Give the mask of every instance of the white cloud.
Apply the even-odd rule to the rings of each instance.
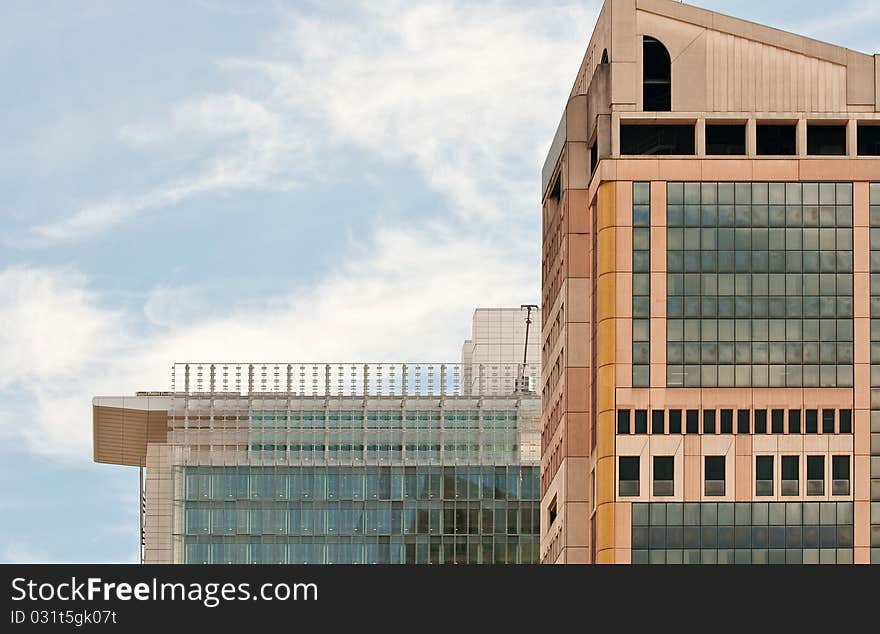
[[[34,227],[33,232],[41,238],[52,241],[68,241],[87,236],[119,223],[139,213],[180,203],[199,194],[259,187],[291,188],[294,182],[282,172],[282,155],[291,151],[296,144],[284,135],[279,117],[259,104],[233,93],[194,99],[174,107],[167,120],[135,124],[122,128],[119,133],[120,140],[140,148],[151,148],[157,146],[191,147],[201,141],[206,141],[203,148],[204,156],[197,157],[198,169],[194,172],[165,183],[144,193],[114,197],[82,208],[67,218]]]
[[[276,54],[221,61],[235,87],[223,93],[192,98],[173,107],[159,120],[129,124],[120,130],[119,139],[142,150],[192,152],[193,138],[222,141],[222,151],[208,144],[192,172],[143,192],[125,193],[89,204],[68,217],[33,228],[37,238],[52,241],[73,240],[93,234],[143,212],[172,205],[201,194],[247,188],[289,187],[291,180],[314,178],[333,168],[339,149],[348,146],[365,150],[378,159],[412,164],[429,185],[446,196],[460,216],[478,220],[521,219],[534,212],[540,167],[600,4],[597,0],[558,5],[554,7],[449,0],[440,2],[355,2],[344,12],[316,15],[286,14],[274,38]],[[311,161],[312,153],[322,156],[320,168]]]
[[[186,297],[191,290],[162,288],[148,298],[145,306],[164,327],[151,335],[139,335],[117,313],[101,306],[101,298],[89,290],[86,278],[61,270],[16,268],[0,272],[0,302],[7,327],[0,342],[0,395],[6,400],[16,398],[17,406],[0,423],[0,435],[18,435],[35,453],[84,459],[91,453],[91,397],[98,395],[124,395],[139,390],[168,389],[170,363],[177,361],[380,361],[417,360],[456,361],[462,340],[468,335],[472,311],[479,306],[516,305],[537,298],[537,246],[530,260],[486,238],[438,223],[422,230],[379,228],[375,239],[356,249],[352,258],[312,286],[233,310],[221,317],[175,317],[174,308],[158,305],[179,293]]]
[[[143,311],[157,333],[138,333],[90,292],[87,280],[59,271],[19,269],[8,280],[33,275],[47,291],[30,295],[31,284],[15,283],[14,311],[35,313],[43,307],[54,316],[40,328],[21,319],[14,322],[32,344],[23,348],[15,331],[0,343],[0,359],[9,345],[18,361],[1,389],[25,396],[28,409],[19,409],[27,427],[11,420],[0,422],[0,432],[22,435],[36,453],[83,458],[91,453],[90,401],[93,395],[129,394],[138,389],[167,389],[170,364],[176,361],[343,361],[456,360],[475,307],[514,305],[539,298],[538,184],[540,166],[579,60],[597,3],[556,9],[444,2],[437,4],[358,4],[353,15],[330,18],[293,16],[280,27],[273,58],[228,61],[242,85],[223,94],[193,99],[170,109],[168,117],[123,128],[119,138],[141,151],[178,146],[189,152],[201,139],[218,140],[224,152],[206,159],[195,172],[143,194],[101,202],[65,220],[38,229],[45,238],[65,239],[98,231],[127,217],[225,187],[271,187],[303,174],[298,147],[307,155],[315,142],[333,155],[320,165],[331,169],[340,149],[351,145],[373,156],[412,165],[433,188],[447,196],[455,213],[426,223],[376,228],[373,235],[358,236],[337,268],[314,283],[256,305],[230,306],[225,314],[203,315],[188,301],[194,289],[157,287],[147,300]],[[72,347],[62,354],[32,334],[59,328]]]

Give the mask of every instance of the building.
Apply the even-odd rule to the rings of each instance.
[[[880,64],[872,56],[668,0],[606,0],[601,12],[543,169],[542,483],[541,560],[548,563],[880,563],[880,257]]]
[[[93,400],[94,461],[140,467],[143,562],[152,563],[537,563],[539,539],[539,399],[536,393],[515,391],[523,360],[498,353],[487,363],[331,364],[174,364],[170,392],[142,392],[132,397],[98,397]],[[496,328],[475,329],[472,346],[480,351],[496,344]],[[538,362],[529,365],[537,377]],[[482,325],[481,310],[473,321]],[[465,391],[464,373],[471,377]]]
[[[531,380],[530,389],[535,391],[540,375],[540,352],[541,348],[540,311],[536,309],[527,314],[522,308],[490,308],[476,310],[472,322],[472,338],[465,340],[462,347],[461,362],[465,369],[464,382],[465,393],[475,390],[477,377],[471,375],[469,368],[502,363],[526,362],[526,377]]]

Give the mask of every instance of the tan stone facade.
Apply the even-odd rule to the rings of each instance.
[[[633,503],[675,503],[818,502],[851,504],[851,543],[837,561],[870,562],[871,502],[869,184],[880,180],[880,158],[862,151],[859,128],[880,122],[877,58],[668,0],[606,0],[545,165],[543,177],[543,234],[542,463],[541,554],[543,563],[631,563],[633,550]],[[754,385],[734,387],[680,387],[670,384],[667,350],[667,185],[677,183],[852,183],[852,340],[851,383],[837,387],[777,387],[755,374]],[[781,433],[757,432],[751,419],[748,432],[706,433],[665,428],[662,433],[617,433],[617,411],[734,412],[821,411],[851,411],[851,431]],[[633,387],[633,284],[634,222],[633,183],[650,183],[650,347],[647,383]],[[692,126],[694,152],[639,156],[621,151],[621,126],[676,123]],[[646,112],[643,97],[643,38],[654,38],[667,48],[671,62],[670,109]],[[804,487],[808,457],[813,465],[824,464],[824,482],[832,482],[831,462],[852,465],[848,492],[833,494],[830,484],[818,495]],[[739,156],[712,155],[706,125],[741,123],[746,138]],[[793,151],[774,156],[759,151],[758,126],[778,124],[793,126]],[[845,128],[845,145],[836,157],[811,153],[813,128],[830,122]],[[674,490],[657,497],[651,491],[653,456],[674,457]],[[640,457],[639,495],[620,495],[618,466],[620,457]],[[705,495],[705,456],[725,456],[725,486],[722,494]],[[782,496],[778,480],[781,457],[797,458],[800,487],[796,494]],[[774,457],[773,493],[756,497],[757,456]]]

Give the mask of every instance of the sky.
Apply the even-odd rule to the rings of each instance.
[[[0,11],[0,215],[0,562],[133,562],[138,558],[137,469],[92,464],[91,397],[168,389],[171,363],[185,361],[455,361],[475,308],[540,302],[540,170],[600,8],[598,0],[310,2],[222,0],[32,2],[3,0]],[[746,1],[702,0],[699,6],[874,53],[880,8],[874,0],[840,0],[829,18],[827,3],[813,0]]]

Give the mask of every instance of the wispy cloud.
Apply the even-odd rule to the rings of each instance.
[[[322,168],[333,167],[335,153],[348,146],[364,150],[376,160],[412,164],[432,188],[446,196],[459,217],[496,221],[533,213],[539,168],[579,60],[591,20],[601,4],[596,0],[547,7],[497,3],[479,5],[457,0],[437,3],[419,2],[351,3],[347,12],[328,15],[284,14],[274,40],[276,53],[264,57],[227,59],[221,62],[235,86],[229,92],[193,98],[170,108],[166,115],[149,122],[133,122],[120,130],[119,139],[140,149],[191,152],[194,138],[223,143],[221,148],[206,143],[203,156],[193,157],[197,167],[177,178],[139,192],[124,192],[89,204],[66,217],[34,227],[33,232],[41,240],[62,241],[86,237],[145,212],[173,205],[203,193],[251,188],[289,187],[296,179],[313,178],[321,171],[309,159],[319,154]]]
[[[167,118],[152,122],[143,122],[124,126],[118,133],[122,141],[141,149],[195,146],[202,142],[204,154],[196,158],[197,167],[194,172],[161,184],[145,192],[118,196],[83,207],[67,218],[33,227],[37,237],[54,241],[70,241],[99,232],[140,213],[177,204],[200,194],[261,187],[289,188],[295,185],[291,179],[281,172],[283,155],[291,151],[295,143],[285,137],[279,116],[258,103],[236,94],[222,94],[189,100],[174,107]]]

